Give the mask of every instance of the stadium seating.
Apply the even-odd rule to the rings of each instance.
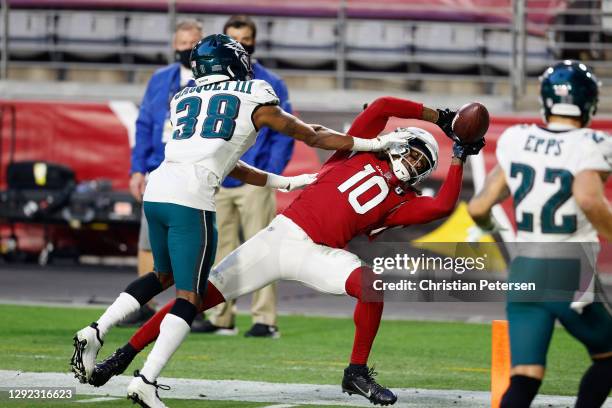
[[[317,67],[336,59],[336,20],[326,19],[282,18],[274,20],[270,32],[270,49],[269,56],[274,57],[287,64],[307,68]]]
[[[507,30],[488,30],[485,35],[485,43],[486,55],[485,60],[487,64],[503,72],[508,72],[510,66],[510,62],[512,46],[512,33]],[[540,74],[545,68],[553,57],[548,48],[548,41],[543,36],[529,35],[527,38],[527,53],[526,60],[528,73],[533,74]]]
[[[168,52],[171,33],[167,14],[157,13],[131,13],[128,17],[126,40],[127,40],[127,51],[137,56],[150,60],[155,59],[160,54],[164,54]]]
[[[386,69],[393,68],[408,60],[412,45],[412,25],[405,22],[390,22],[383,24],[375,20],[358,20],[352,19],[348,21],[346,31],[347,59],[362,67],[378,69]]]
[[[58,13],[57,18],[57,49],[69,53],[81,59],[95,59],[104,58],[118,53],[122,46],[125,33],[125,24],[123,16],[113,13],[103,13],[84,11],[67,11]]]
[[[317,70],[316,77],[325,77],[321,84],[349,78],[344,84],[359,86],[361,79],[427,80],[454,81],[458,75],[479,87],[486,83],[487,92],[492,92],[511,70],[513,15],[509,0],[416,0],[412,2],[389,0],[381,7],[367,0],[317,0],[297,2],[276,2],[272,0],[231,1],[224,3],[212,0],[181,0],[176,3],[177,18],[187,17],[201,19],[205,34],[221,32],[229,13],[246,12],[253,16],[258,26],[257,57],[281,74],[308,77],[307,70]],[[55,0],[28,0],[26,9],[23,2],[14,1],[10,19],[10,55],[16,60],[36,60],[38,69],[54,71],[45,77],[72,78],[69,71],[83,69],[83,63],[91,63],[90,68],[113,71],[117,80],[141,81],[140,71],[149,71],[168,62],[172,26],[166,2],[159,0],[147,0],[125,3],[125,7],[111,11],[103,0],[70,0],[70,9],[54,8],[53,4],[64,4]],[[533,78],[552,62],[565,54],[559,17],[567,14],[567,0],[543,0],[528,4],[526,72]],[[604,59],[610,56],[605,31],[609,19],[599,18],[603,21],[599,35],[605,41],[585,43],[588,64],[597,65],[600,76],[612,71],[612,65]],[[385,72],[392,74],[387,79],[380,75]],[[68,73],[54,73],[58,68]],[[13,66],[26,66],[25,61]]]
[[[227,20],[227,16],[211,15],[205,15],[201,18],[198,18],[202,23],[205,35],[208,35],[216,33],[222,32],[224,24]],[[184,14],[179,17],[179,19],[184,18],[194,18],[194,15]]]
[[[11,56],[22,58],[35,58],[47,51],[52,41],[53,14],[46,11],[36,11],[14,10],[10,15],[9,34],[9,38],[11,42]]]
[[[470,24],[430,23],[425,24],[420,24],[416,26],[414,43],[415,43],[415,57],[426,65],[439,69],[450,71],[471,68],[477,65],[480,60],[481,48],[482,43],[480,33],[480,27]]]
[[[359,66],[378,70],[393,69],[407,62],[418,62],[442,71],[452,72],[485,63],[505,71],[511,46],[510,31],[486,30],[482,25],[428,21],[384,21],[373,19],[351,18],[346,21],[346,59]],[[72,54],[83,60],[93,60],[115,54],[132,54],[150,61],[157,61],[159,55],[166,53],[171,30],[167,13],[152,12],[50,11],[13,10],[11,14],[10,35],[13,54],[27,56],[33,51],[54,49]],[[277,60],[299,68],[319,67],[336,60],[339,39],[337,30],[338,22],[335,18],[256,17],[259,28],[258,36],[260,56]],[[529,58],[538,69],[549,56],[543,36],[529,36]],[[206,34],[221,31],[228,16],[204,14],[201,18]],[[201,17],[193,14],[182,14],[178,17]],[[486,50],[486,57],[483,61],[482,52]]]

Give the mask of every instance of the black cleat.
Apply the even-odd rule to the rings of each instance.
[[[214,325],[210,320],[195,319],[191,327],[191,333],[197,333],[212,334],[228,336],[233,336],[238,334],[238,330],[235,326],[227,327],[222,327]]]
[[[377,375],[373,368],[371,370],[366,366],[354,368],[349,366],[344,371],[344,376],[342,382],[342,391],[350,395],[355,394],[361,395],[366,398],[375,405],[392,405],[397,401],[397,397],[393,392],[377,383],[373,377]]]
[[[256,323],[245,333],[245,337],[257,337],[277,339],[280,338],[280,332],[277,326],[263,324],[261,323]]]
[[[95,365],[93,372],[89,380],[89,384],[95,387],[99,387],[105,384],[114,376],[122,374],[126,370],[137,354],[137,352],[129,343],[118,349],[110,356],[101,362]]]

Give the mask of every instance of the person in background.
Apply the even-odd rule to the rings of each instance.
[[[224,181],[216,197],[219,238],[216,262],[226,257],[229,253],[268,225],[276,215],[276,203],[274,190],[270,188],[261,188],[245,184],[228,176]],[[292,138],[265,127],[260,130],[255,144],[242,156],[241,160],[253,166],[274,174],[281,174],[292,156],[294,142]],[[277,287],[274,283],[253,293],[251,310],[253,322],[251,329],[246,333],[246,337],[265,337],[278,338],[280,334],[277,327]],[[234,299],[214,308],[209,320],[205,320],[203,325],[193,325],[193,331],[229,335],[234,335],[238,333],[235,323],[236,307]],[[246,15],[236,15],[229,18],[224,27],[224,33],[240,43],[251,57],[255,50],[257,29],[253,20]],[[264,80],[270,84],[278,96],[281,109],[292,114],[292,109],[288,96],[287,88],[283,80],[252,59],[254,78]]]
[[[175,62],[156,71],[149,81],[140,108],[136,124],[135,144],[131,155],[130,190],[136,200],[141,201],[145,188],[147,174],[156,169],[164,159],[164,151],[165,145],[172,135],[169,110],[171,98],[179,91],[187,85],[192,78],[190,63],[191,50],[203,36],[203,29],[201,23],[193,19],[187,19],[178,22],[173,36],[173,48],[175,52]],[[144,215],[141,218],[138,247],[138,275],[142,276],[153,270],[153,258],[149,239],[148,224]],[[122,324],[129,326],[140,325],[150,318],[155,312],[153,305],[149,303],[142,306],[138,312],[128,317]]]

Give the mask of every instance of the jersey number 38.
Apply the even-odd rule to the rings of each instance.
[[[207,138],[220,138],[225,140],[229,140],[233,137],[240,106],[240,100],[237,96],[229,94],[216,94],[210,98],[200,134],[200,137]],[[178,140],[189,139],[194,135],[200,116],[202,105],[202,99],[197,96],[191,96],[179,101],[176,106],[176,115],[187,112],[178,118],[175,125],[176,129],[173,134],[173,139]]]

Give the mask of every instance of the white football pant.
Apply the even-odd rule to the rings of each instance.
[[[228,255],[211,271],[209,280],[228,301],[261,288],[277,280],[293,280],[298,281],[320,292],[338,295],[346,294],[345,283],[351,272],[363,264],[356,255],[342,249],[336,249],[314,243],[306,233],[290,219],[282,215],[277,215],[269,225]]]

